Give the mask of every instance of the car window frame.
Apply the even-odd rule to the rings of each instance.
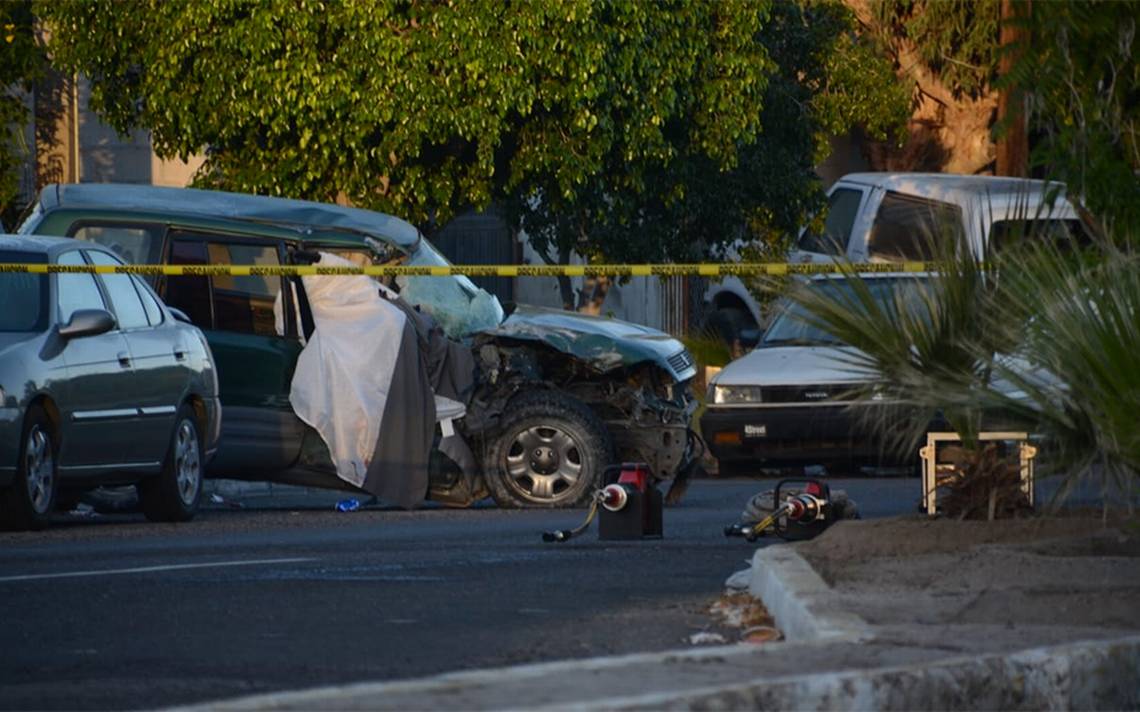
[[[163,256],[165,263],[169,264],[171,252],[176,239],[200,242],[208,245],[212,242],[227,244],[236,244],[265,247],[271,244],[275,247],[279,265],[287,265],[288,249],[287,240],[281,237],[252,235],[247,233],[238,233],[174,224],[167,224],[167,230],[164,236]],[[274,337],[300,341],[302,337],[297,333],[294,306],[289,282],[285,277],[277,276],[281,287],[285,334],[273,334]],[[210,330],[238,334],[246,334],[246,332],[218,329],[215,310],[214,283],[212,276],[207,276],[207,282],[210,304],[211,319]],[[165,294],[168,277],[164,274],[156,283],[156,290],[161,297]],[[253,336],[267,336],[269,335],[248,333]]]
[[[115,331],[119,330],[117,315],[114,311],[104,285],[95,273],[84,273],[90,275],[103,303],[100,308],[112,315],[116,319]],[[60,257],[77,252],[85,265],[94,266],[87,254],[88,250],[84,247],[78,246],[73,249],[68,249],[55,254],[52,258],[52,264],[60,265]],[[55,278],[53,307],[55,311],[55,322],[64,326],[69,320],[65,321],[60,310],[60,289],[59,278],[63,273],[56,273]],[[86,241],[77,241],[81,246]]]
[[[164,302],[159,298],[154,289],[136,274],[130,274],[131,280],[147,314],[148,322],[150,321],[150,312],[146,308],[148,298],[157,308],[159,319],[157,323],[151,323],[150,327],[157,327],[167,323],[167,317],[166,312],[163,306]]]
[[[110,288],[105,282],[102,274],[94,274],[96,284],[100,287],[107,310],[116,318],[116,331],[127,333],[152,328],[157,325],[150,324],[150,319],[141,296],[138,292],[135,275],[123,272],[122,276],[126,276],[134,291],[135,296],[143,310],[145,320],[144,324],[124,328],[110,292]],[[105,255],[123,265],[128,264],[108,249],[92,249],[80,247],[80,251],[89,265],[97,266],[91,257],[92,254],[97,253]],[[92,241],[80,240],[81,243],[99,244]]]

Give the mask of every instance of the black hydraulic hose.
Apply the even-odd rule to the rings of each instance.
[[[587,529],[596,515],[599,507],[600,498],[596,495],[592,502],[586,518],[580,525],[572,529],[566,530],[543,531],[542,538],[544,542],[564,542],[581,534]]]

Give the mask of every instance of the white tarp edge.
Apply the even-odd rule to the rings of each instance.
[[[357,487],[363,486],[380,433],[407,319],[401,310],[379,296],[379,283],[368,277],[361,276],[303,276],[302,281],[317,328],[299,356],[291,386],[290,399],[296,414],[319,433],[328,447],[339,478]],[[356,266],[346,259],[322,252],[320,266]]]

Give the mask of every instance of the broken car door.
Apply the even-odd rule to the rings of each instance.
[[[282,295],[282,277],[218,275],[214,276],[171,276],[165,281],[165,302],[184,311],[204,332],[217,363],[220,395],[225,414],[219,453],[209,470],[217,476],[249,477],[258,471],[284,469],[296,462],[305,428],[288,403],[292,376],[301,347],[293,319],[285,319],[285,334],[277,334],[274,304],[280,295],[287,310],[293,309],[287,295]],[[219,234],[175,230],[170,233],[168,263],[186,265],[226,264],[275,266],[281,264],[278,242]]]

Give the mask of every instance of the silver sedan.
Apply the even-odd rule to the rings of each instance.
[[[177,317],[142,280],[128,274],[92,274],[79,271],[42,274],[3,269],[6,264],[47,264],[68,267],[123,264],[112,251],[91,243],[62,238],[0,237],[0,366],[0,525],[9,528],[39,528],[46,524],[52,511],[95,486],[137,484],[144,513],[153,520],[184,521],[194,516],[201,498],[204,466],[217,447],[221,415],[213,357],[200,330]]]

